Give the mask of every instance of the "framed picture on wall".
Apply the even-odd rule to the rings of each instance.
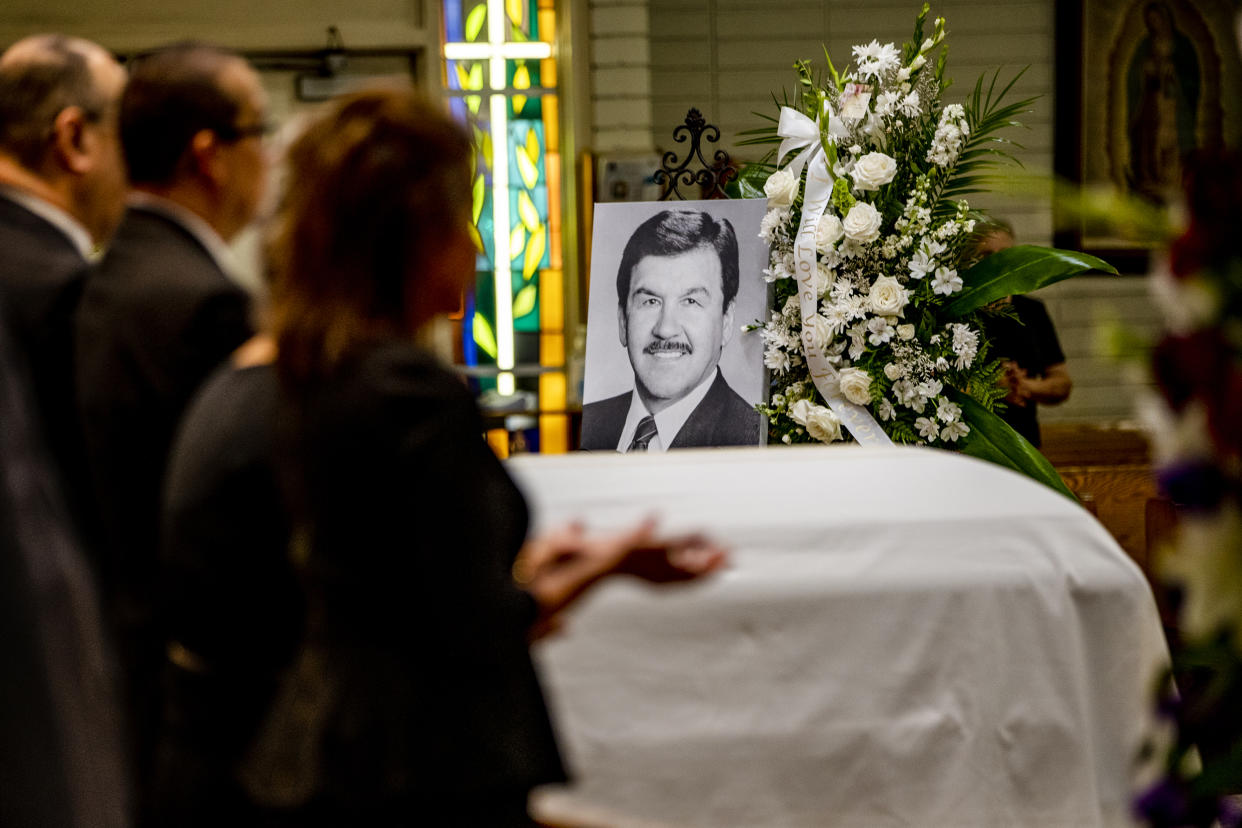
[[[1242,65],[1239,61],[1233,0],[1058,0],[1056,30],[1056,125],[1055,166],[1059,176],[1092,189],[1105,189],[1163,208],[1175,203],[1181,191],[1182,158],[1198,149],[1236,144],[1242,129]],[[1146,273],[1148,252],[1158,239],[1127,238],[1069,215],[1059,206],[1057,245],[1091,251],[1129,273]]]

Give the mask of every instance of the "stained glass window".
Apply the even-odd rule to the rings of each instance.
[[[445,85],[454,114],[470,125],[478,150],[472,206],[481,244],[476,289],[466,302],[463,324],[463,354],[467,365],[496,367],[495,380],[484,382],[505,396],[518,388],[518,373],[531,375],[539,396],[539,411],[564,410],[564,374],[551,371],[514,371],[526,367],[563,367],[564,358],[560,221],[560,160],[556,66],[553,51],[556,19],[553,0],[443,0]],[[563,439],[549,432],[560,427],[548,420],[539,428],[544,450],[562,448]]]

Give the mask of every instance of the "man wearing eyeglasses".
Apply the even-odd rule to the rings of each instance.
[[[156,615],[161,485],[174,430],[192,394],[209,373],[252,334],[248,294],[231,278],[227,243],[253,220],[263,197],[267,168],[264,145],[266,98],[258,75],[239,55],[204,44],[179,44],[135,60],[120,108],[120,133],[132,191],[125,215],[110,248],[87,282],[77,320],[76,341],[78,402],[103,537],[99,570],[126,672],[140,790],[150,772],[154,722],[159,714],[155,682],[164,662],[164,642]]]
[[[125,175],[117,131],[117,108],[126,78],[125,70],[99,45],[82,39],[50,34],[24,38],[0,54],[0,307],[5,308],[5,323],[32,387],[39,428],[54,457],[75,517],[81,520],[88,495],[74,395],[73,320],[94,250],[106,243],[120,219],[125,188]]]

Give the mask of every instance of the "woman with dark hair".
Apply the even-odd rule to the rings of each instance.
[[[290,150],[287,193],[271,248],[270,336],[239,351],[237,366],[214,377],[185,419],[168,481],[165,530],[172,597],[173,671],[207,691],[174,693],[167,719],[183,758],[210,742],[208,766],[166,782],[166,798],[200,803],[213,824],[240,824],[243,811],[259,824],[334,825],[527,825],[526,796],[534,785],[562,780],[564,773],[528,649],[528,640],[555,625],[558,612],[604,575],[626,572],[655,581],[687,580],[719,567],[724,554],[701,538],[657,539],[649,522],[612,538],[588,538],[576,527],[526,541],[527,513],[523,498],[481,438],[482,420],[460,378],[413,343],[414,333],[438,314],[454,309],[473,280],[477,252],[470,225],[470,143],[442,110],[409,92],[377,91],[346,98],[308,129]],[[222,699],[243,709],[242,723],[221,737]],[[290,597],[286,545],[302,588]],[[254,579],[239,578],[236,567],[261,573]]]

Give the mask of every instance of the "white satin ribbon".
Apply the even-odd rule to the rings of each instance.
[[[811,321],[818,313],[818,298],[814,285],[817,262],[816,231],[830,199],[833,182],[819,132],[819,123],[789,107],[782,107],[777,134],[783,139],[779,149],[778,163],[790,152],[802,151],[788,167],[797,177],[806,166],[804,197],[800,224],[794,244],[795,272],[799,287],[803,350],[812,380],[827,404],[854,438],[862,445],[891,445],[891,441],[868,410],[845,399],[839,390],[839,373],[827,358],[823,350],[814,343]],[[831,130],[834,118],[828,109]]]

